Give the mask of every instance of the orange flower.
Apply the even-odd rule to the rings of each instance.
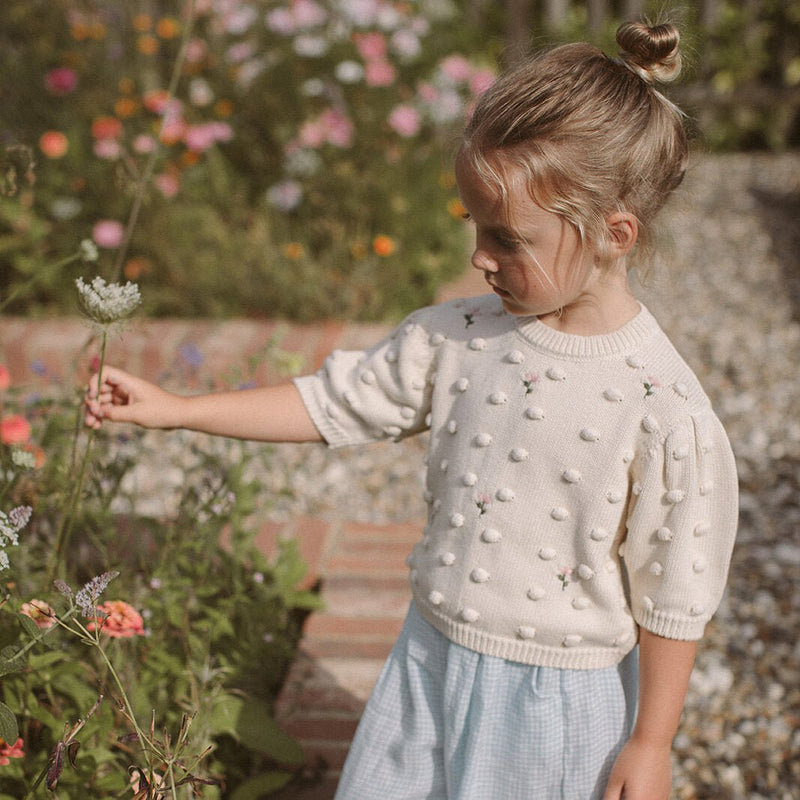
[[[285,256],[291,260],[299,260],[304,256],[305,250],[302,244],[298,242],[290,242],[285,245],[283,249]]]
[[[150,30],[152,26],[152,19],[147,14],[141,13],[134,16],[133,21],[133,25],[135,30],[140,33],[143,33]]]
[[[135,99],[124,97],[126,98],[121,98],[116,101],[114,108],[116,115],[121,118],[126,118],[135,114],[139,107],[139,103]]]
[[[4,766],[10,764],[10,758],[20,758],[24,757],[23,744],[22,738],[18,738],[12,746],[8,744],[0,737],[0,766]]]
[[[57,159],[63,157],[67,152],[69,148],[69,143],[66,135],[59,131],[47,131],[41,135],[39,142],[39,146],[44,155],[51,159]]]
[[[0,391],[3,391],[9,388],[11,382],[10,378],[10,374],[8,370],[4,365],[0,365]]]
[[[98,606],[96,610],[106,615],[100,622],[100,630],[112,638],[130,638],[136,635],[144,635],[143,621],[141,615],[130,605],[123,601],[108,601]],[[87,625],[87,629],[91,631],[97,628],[93,622]]]
[[[226,99],[221,99],[215,104],[214,109],[217,116],[222,117],[229,117],[233,112],[233,106],[232,102]]]
[[[160,47],[158,40],[154,37],[148,34],[140,36],[137,42],[137,49],[144,55],[155,55],[158,51]]]
[[[128,260],[123,269],[125,278],[132,281],[136,281],[143,275],[150,271],[151,267],[149,260],[144,257],[135,257]]]
[[[71,26],[70,31],[72,37],[77,41],[83,41],[91,37],[91,28],[86,24],[82,22],[76,22]]]
[[[122,123],[116,117],[106,116],[102,116],[94,119],[92,123],[91,130],[93,137],[97,139],[117,139],[122,135],[123,129]]]
[[[7,444],[24,444],[29,440],[31,433],[31,428],[29,422],[23,416],[14,414],[4,418],[0,422],[0,442]]]
[[[144,96],[144,104],[146,109],[151,112],[157,114],[162,113],[165,109],[169,99],[169,91],[162,89],[148,91]]]
[[[387,257],[394,253],[396,248],[396,244],[392,238],[386,235],[378,235],[373,240],[372,244],[374,252],[381,257]]]
[[[40,447],[29,444],[25,444],[22,449],[27,452],[33,454],[35,462],[35,468],[39,469],[46,463],[46,456],[44,450]]]
[[[39,629],[45,630],[50,628],[56,624],[56,617],[55,612],[51,606],[43,600],[33,599],[31,601],[23,603],[19,611],[33,620]]]
[[[457,219],[463,219],[466,213],[466,209],[458,198],[454,198],[447,202],[447,210],[451,216]]]
[[[158,21],[156,27],[156,31],[159,36],[164,39],[172,39],[176,37],[180,34],[180,23],[174,18],[169,17],[167,18],[163,18]]]

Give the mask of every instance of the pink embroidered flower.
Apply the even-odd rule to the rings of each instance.
[[[652,376],[648,376],[646,380],[643,383],[645,390],[645,397],[653,396],[655,393],[655,389],[661,388],[661,384],[657,377]]]
[[[492,499],[489,495],[485,494],[480,494],[477,499],[476,504],[479,510],[479,515],[484,515],[488,511],[492,504]]]
[[[573,568],[562,566],[559,571],[558,580],[562,582],[562,591],[566,589],[570,582],[570,578],[573,573]]]
[[[23,742],[22,738],[18,738],[14,744],[10,745],[0,738],[0,766],[5,766],[9,764],[11,758],[23,758],[25,754],[23,750]]]
[[[112,638],[131,638],[135,635],[144,635],[144,630],[142,617],[132,606],[125,602],[117,600],[118,601],[109,601],[97,606],[98,616],[105,615],[100,622],[100,630]],[[95,630],[96,626],[94,622],[87,624],[87,630]]]
[[[28,602],[23,603],[20,608],[20,612],[34,621],[39,629],[46,630],[52,627],[56,624],[56,617],[55,612],[51,606],[44,601],[33,599]]]
[[[530,372],[522,375],[522,382],[525,388],[525,395],[529,394],[533,391],[534,387],[539,381],[539,377],[536,373]]]

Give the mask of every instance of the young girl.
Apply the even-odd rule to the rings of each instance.
[[[456,174],[462,202],[477,231],[472,265],[483,273],[492,292],[476,301],[448,303],[413,313],[387,339],[366,352],[334,352],[317,374],[277,387],[181,398],[111,367],[87,396],[87,424],[96,428],[104,419],[268,441],[324,441],[332,448],[430,431],[427,483],[428,522],[408,560],[413,601],[403,632],[368,703],[339,785],[339,800],[451,798],[482,800],[666,800],[671,790],[670,756],[698,641],[721,598],[737,523],[737,479],[729,442],[694,375],[629,288],[626,271],[646,257],[651,220],[684,175],[688,149],[680,112],[652,86],[680,72],[676,28],[627,23],[618,30],[619,60],[583,43],[555,48],[499,79],[479,101],[457,154]]]

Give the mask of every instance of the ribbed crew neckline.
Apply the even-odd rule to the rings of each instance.
[[[585,359],[609,357],[633,352],[659,330],[658,323],[649,311],[640,303],[640,311],[635,317],[619,329],[606,334],[586,336],[561,332],[540,321],[537,317],[520,317],[517,323],[517,329],[520,335],[538,349],[558,356],[575,359]]]

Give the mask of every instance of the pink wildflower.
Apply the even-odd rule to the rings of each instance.
[[[361,57],[366,61],[384,60],[387,52],[387,41],[383,34],[376,32],[360,34],[354,35],[353,39]]]
[[[368,86],[375,88],[390,86],[396,81],[396,70],[388,61],[384,60],[369,61],[365,67],[365,81]]]
[[[45,74],[45,87],[50,94],[57,96],[63,96],[69,94],[75,90],[78,82],[78,77],[75,71],[68,67],[54,68]]]
[[[14,744],[10,745],[0,738],[0,766],[5,766],[9,764],[11,758],[23,758],[25,754],[23,750],[23,742],[22,738],[18,738]]]
[[[33,599],[28,602],[23,603],[19,611],[24,615],[32,619],[39,629],[46,630],[52,627],[56,624],[56,617],[55,612],[51,606],[44,601]]]
[[[93,153],[99,158],[106,160],[114,160],[119,159],[122,154],[122,147],[115,139],[98,139],[93,146]]]
[[[97,606],[98,616],[105,615],[100,621],[99,627],[102,632],[113,638],[131,638],[135,635],[144,635],[144,629],[142,617],[133,607],[124,601],[109,601]],[[97,627],[93,621],[86,626],[88,630],[93,631]]]
[[[388,119],[389,124],[400,136],[407,137],[413,137],[419,132],[421,123],[420,116],[416,109],[408,105],[399,105],[393,109]]]
[[[479,69],[473,73],[469,80],[470,90],[473,95],[478,96],[487,90],[493,83],[496,77],[494,73],[489,70]]]
[[[113,220],[100,220],[93,226],[92,237],[95,243],[100,247],[108,249],[113,249],[120,246],[124,237],[124,227],[120,222]]]
[[[295,23],[298,28],[305,29],[320,25],[327,21],[328,15],[324,8],[312,0],[294,0],[292,11],[293,18]]]
[[[30,423],[21,415],[14,414],[6,417],[0,420],[0,442],[7,444],[24,444],[30,439],[31,431]]]
[[[168,199],[177,195],[180,189],[180,182],[178,176],[174,173],[170,172],[166,172],[154,177],[154,183],[164,197]]]
[[[462,55],[454,54],[447,57],[441,61],[439,66],[442,73],[451,81],[455,83],[466,83],[472,76],[473,72],[473,68],[469,61]]]
[[[319,120],[323,128],[327,142],[341,148],[346,148],[351,145],[354,131],[353,125],[349,118],[341,111],[334,109],[326,109],[321,115]]]

